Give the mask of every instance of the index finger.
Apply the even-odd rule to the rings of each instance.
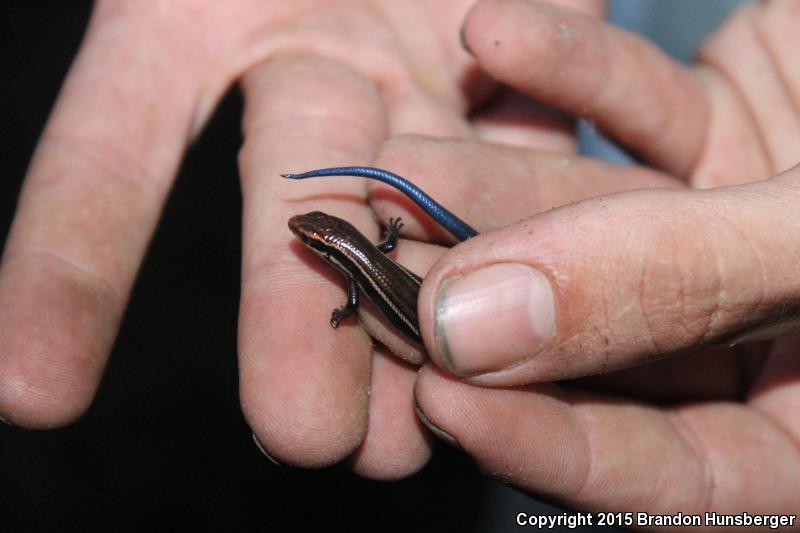
[[[62,88],[28,170],[0,269],[0,416],[15,424],[30,427],[53,427],[71,422],[87,408],[98,384],[134,278],[184,148],[194,119],[199,68],[196,62],[175,60],[176,51],[169,43],[157,40],[140,49],[129,45],[153,36],[147,9],[122,13],[101,2],[97,7],[80,52]]]
[[[708,126],[708,101],[700,83],[683,68],[645,40],[604,23],[597,19],[542,2],[530,2],[522,0],[483,0],[475,5],[466,20],[464,30],[465,39],[483,68],[497,79],[548,104],[594,121],[621,143],[670,170],[685,176],[699,156]]]

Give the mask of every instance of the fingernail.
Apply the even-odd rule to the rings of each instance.
[[[453,436],[437,426],[429,419],[422,410],[418,402],[415,397],[414,403],[414,407],[418,417],[431,432],[445,442],[455,448],[462,449],[458,441]]]
[[[255,444],[261,453],[274,464],[278,466],[283,466],[283,464],[278,461],[268,453],[254,433],[253,432],[252,437]]]
[[[482,374],[507,368],[535,355],[542,350],[555,334],[555,308],[553,292],[546,276],[529,266],[518,264],[505,263],[492,265],[443,282],[437,303],[435,336],[437,347],[444,363],[452,373],[462,376]]]
[[[465,28],[463,24],[459,31],[459,37],[462,48],[466,51],[469,55],[474,56],[474,54],[467,41],[465,33]]]

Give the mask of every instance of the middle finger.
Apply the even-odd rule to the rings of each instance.
[[[366,432],[372,343],[363,329],[356,327],[329,328],[326,315],[345,300],[339,279],[293,240],[285,223],[291,215],[319,209],[349,220],[373,240],[378,229],[365,205],[366,190],[362,181],[341,182],[319,181],[301,185],[280,179],[277,174],[308,166],[370,162],[385,130],[380,101],[373,85],[338,63],[306,56],[275,58],[247,74],[243,84],[246,100],[244,125],[245,141],[240,158],[244,200],[242,287],[239,348],[242,408],[258,439],[270,453],[281,461],[308,466],[319,466],[338,461],[356,448]]]

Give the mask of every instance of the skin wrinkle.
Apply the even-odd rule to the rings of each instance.
[[[755,41],[758,45],[759,49],[763,52],[770,65],[770,69],[778,81],[777,87],[786,97],[787,101],[793,102],[793,97],[786,89],[787,85],[787,81],[780,69],[774,55],[767,44],[765,37],[759,26],[759,21],[763,20],[763,16],[746,17],[746,19]],[[765,136],[765,147],[770,159],[772,174],[783,170],[780,166],[778,162],[780,158],[768,144]],[[794,102],[794,106],[795,115],[798,115],[796,102]]]
[[[669,275],[665,278],[671,280],[678,279],[682,280],[684,268],[669,268]],[[669,242],[671,250],[679,250],[680,246],[677,241],[677,235],[674,231],[670,231],[669,238]],[[688,330],[688,323],[685,315],[680,315],[678,322],[679,327],[686,331]],[[657,347],[659,351],[657,353],[661,354],[671,350],[671,349],[664,350],[656,339],[654,334],[654,343]],[[652,322],[648,319],[648,331],[654,331]],[[673,292],[676,288],[674,284],[670,283],[670,290],[669,294],[673,294]],[[680,293],[682,290],[682,284],[678,284],[677,292]],[[653,255],[656,261],[661,261],[663,257],[657,257]],[[657,317],[657,313],[652,313],[651,316]],[[664,340],[668,343],[668,338]],[[669,227],[675,227],[671,225]],[[681,299],[681,305],[683,303]],[[691,336],[687,338],[693,338]]]
[[[725,210],[718,208],[713,202],[705,207],[713,211],[714,216],[708,219],[714,220],[716,226],[723,222],[725,227],[716,233],[722,233],[723,229],[727,229],[729,233],[737,234],[742,242],[746,243],[752,253],[748,256],[758,259],[762,283],[758,285],[760,292],[759,296],[751,305],[752,312],[756,317],[753,321],[753,325],[757,328],[760,321],[757,317],[764,316],[764,320],[768,320],[769,310],[772,306],[763,304],[767,301],[764,288],[769,286],[765,263],[754,242],[739,228],[738,224],[728,217]],[[710,316],[709,325],[705,334],[699,338],[701,343],[713,343],[715,339],[725,336],[730,329],[724,326],[731,321],[719,319],[720,314],[730,315],[733,310],[730,305],[726,305],[724,301],[724,292],[720,286],[717,291],[718,296],[715,308]],[[722,252],[716,251],[717,265],[718,273],[714,278],[721,285],[725,284],[724,267],[721,263],[725,260]],[[724,327],[715,327],[715,322],[721,322]],[[749,266],[753,262],[745,261]],[[739,251],[744,251],[740,246]],[[747,325],[742,326],[747,329]]]
[[[690,280],[684,274],[687,269],[683,268],[681,264],[673,265],[677,268],[670,268],[670,276],[665,276],[666,279],[677,279],[680,281],[675,286],[678,296],[680,308],[679,320],[676,324],[685,332],[685,339],[693,341],[704,337],[707,333],[695,333],[693,329],[690,325],[703,319],[709,313],[695,313],[698,317],[694,320],[691,320],[687,313],[687,309],[686,302],[692,300],[691,295],[696,295],[697,290],[691,290],[690,285]],[[681,227],[687,224],[681,222],[681,213],[675,213],[672,219],[661,225],[663,227],[672,228]],[[681,246],[678,241],[676,232],[670,232],[670,246],[672,250],[680,250]],[[706,320],[706,324],[703,328],[704,332],[708,330],[710,321]]]
[[[329,122],[338,128],[343,124],[349,124],[348,133],[354,129],[359,134],[371,145],[376,145],[383,140],[385,136],[384,132],[377,132],[372,128],[346,115],[336,113],[315,112],[311,113],[296,113],[290,117],[286,117],[286,122],[290,125],[296,127],[297,123],[302,121],[314,126]],[[258,128],[267,128],[271,126],[279,126],[282,122],[271,120],[264,120],[265,124],[254,126],[252,130],[248,131],[248,135],[259,135]]]
[[[607,365],[607,362],[611,355],[609,347],[611,344],[610,338],[616,339],[613,333],[613,328],[610,327],[610,320],[608,302],[608,296],[606,290],[601,290],[602,299],[603,315],[606,326],[607,333],[604,335],[597,326],[595,328],[598,336],[603,339],[604,347],[604,363],[602,369],[604,372]],[[618,343],[614,341],[614,345],[618,345]]]
[[[81,264],[81,262],[60,250],[56,250],[43,247],[26,247],[18,250],[10,251],[8,249],[2,260],[3,265],[19,257],[24,257],[27,255],[39,255],[70,266],[84,275],[92,281],[91,287],[95,284],[105,290],[111,293],[118,302],[125,302],[127,299],[126,295],[116,288],[103,276],[96,271]]]
[[[299,290],[306,287],[318,294],[324,294],[329,292],[336,295],[336,299],[331,298],[331,309],[343,301],[346,293],[341,288],[340,276],[336,276],[332,273],[323,272],[321,277],[308,278],[309,265],[305,261],[294,263],[288,261],[284,258],[274,258],[268,255],[263,261],[252,266],[256,270],[266,272],[276,272],[272,275],[266,275],[257,282],[251,282],[248,286],[249,297],[256,298],[280,298],[284,296],[296,296]],[[274,264],[283,268],[267,271],[268,264]],[[287,265],[297,265],[293,268],[287,268]]]
[[[678,269],[679,276],[678,293],[678,298],[680,310],[680,316],[685,318],[679,321],[679,326],[682,330],[685,338],[692,338],[691,331],[687,322],[687,304],[688,296],[687,287],[688,281],[683,269]]]
[[[247,121],[244,128],[246,136],[251,137],[263,136],[263,132],[271,129],[284,127],[286,132],[297,128],[299,124],[313,126],[312,131],[319,129],[318,126],[329,122],[340,130],[340,123],[349,125],[347,132],[354,130],[373,145],[383,140],[384,136],[383,132],[376,134],[371,130],[375,129],[345,114],[326,112],[316,110],[312,112],[295,112],[289,116],[284,114],[279,121],[270,113],[259,113],[260,121]]]
[[[133,173],[127,173],[115,169],[120,168],[128,168],[123,164],[113,165],[111,159],[98,155],[102,152],[100,143],[86,142],[82,139],[75,139],[74,146],[72,142],[66,143],[49,138],[50,150],[54,149],[53,142],[59,149],[69,147],[73,164],[81,157],[90,169],[98,168],[97,172],[80,172],[44,173],[35,169],[33,174],[39,177],[28,181],[20,198],[20,205],[26,204],[32,198],[38,198],[43,194],[50,194],[49,188],[83,179],[109,176],[117,181],[99,181],[107,190],[117,182],[128,186],[136,197],[136,208],[142,211],[147,219],[154,220],[156,215],[147,209],[153,205],[160,205],[167,188],[151,186],[152,183],[158,184],[159,180],[148,177],[144,179],[134,179],[130,177]],[[41,246],[19,243],[18,232],[12,232],[3,254],[9,255],[33,251],[44,251],[106,283],[123,302],[127,299],[122,296],[128,292],[126,280],[129,273],[124,267],[122,271],[122,288],[111,285],[111,279],[85,264],[79,258],[68,251],[69,245],[60,250],[49,246]],[[123,236],[127,239],[133,239],[138,247],[146,245],[148,234],[143,238],[138,230]],[[112,189],[108,197],[119,200],[119,189]],[[113,271],[118,272],[119,264],[113,263],[109,266]],[[87,145],[97,147],[97,153],[93,150],[83,150]],[[119,207],[113,203],[108,203],[109,212],[111,207]],[[105,152],[111,154],[121,153],[112,151]],[[30,230],[29,220],[25,229]],[[139,164],[138,169],[147,170]],[[126,198],[123,203],[130,205]],[[110,255],[99,260],[105,261]],[[99,257],[92,257],[96,262]],[[24,213],[24,209],[17,212]],[[131,270],[135,273],[135,266]],[[127,263],[121,266],[126,267]]]
[[[337,142],[326,142],[324,149],[320,146],[314,155],[315,159],[322,158],[332,161],[341,161],[343,157],[350,157],[346,161],[351,161],[353,156],[346,156],[354,150],[361,152],[363,146],[365,152],[370,150],[372,143],[369,139],[362,138],[358,139],[340,133],[337,137]],[[306,141],[310,138],[322,138],[320,131],[324,129],[341,133],[341,129],[333,122],[331,128],[316,123],[312,129],[301,128],[299,124],[294,124],[292,133],[286,133],[285,137],[293,137],[301,141]],[[255,175],[264,174],[259,170],[257,162],[265,160],[251,155],[253,149],[250,145],[244,144],[241,149],[239,155],[240,167],[251,169],[251,174]],[[273,123],[265,123],[262,129],[262,135],[271,130],[286,131],[278,122]],[[297,161],[298,169],[302,169],[307,163]],[[266,176],[272,178],[278,176]]]
[[[54,393],[64,400],[64,393],[70,393],[71,404],[66,402],[60,405],[61,412],[57,418],[25,424],[34,427],[49,427],[60,426],[73,420],[87,407],[97,380],[81,381],[74,378],[98,377],[106,361],[99,353],[108,349],[113,340],[110,330],[115,330],[121,317],[122,306],[110,286],[102,283],[95,277],[83,275],[83,271],[76,269],[70,264],[55,257],[55,261],[35,261],[33,266],[44,267],[58,276],[58,284],[52,285],[47,307],[35,310],[29,306],[24,312],[35,312],[46,329],[37,331],[24,331],[33,338],[7,337],[1,350],[8,356],[10,350],[27,350],[30,357],[23,359],[5,359],[4,364],[16,368],[17,372],[5,369],[10,373],[0,380],[5,409],[19,409],[29,417],[31,409],[53,407]],[[27,372],[57,349],[65,348],[69,350],[82,347],[80,351],[69,351],[70,358],[53,362],[48,367],[49,375],[32,375]],[[69,294],[80,299],[82,306],[66,320],[51,307],[60,304]],[[93,318],[105,318],[102,329],[94,329]],[[67,326],[67,330],[60,329],[53,331],[52,326]],[[65,334],[64,337],[55,337],[52,333]],[[8,258],[4,258],[4,266],[8,267]]]
[[[664,353],[672,350],[664,349],[658,339],[657,330],[653,330],[653,325],[663,321],[663,317],[659,315],[660,304],[653,306],[654,312],[647,312],[648,304],[645,296],[648,292],[645,287],[653,285],[655,290],[649,291],[656,295],[655,302],[663,302],[664,289],[658,286],[659,279],[677,279],[681,282],[674,286],[678,293],[681,310],[686,310],[687,293],[685,287],[684,269],[682,264],[673,265],[669,267],[669,275],[665,276],[659,275],[659,267],[647,268],[647,263],[659,263],[664,255],[652,254],[645,254],[645,258],[649,257],[653,259],[644,262],[640,276],[642,276],[642,285],[640,299],[641,314],[645,321],[646,327],[657,353]],[[702,333],[694,331],[690,326],[693,322],[685,312],[680,312],[678,326],[687,333],[684,341],[696,341],[709,338],[713,330],[711,324],[720,308],[718,295],[713,309],[706,313],[698,314],[698,318],[705,316],[711,317],[704,328]],[[661,246],[668,238],[671,249],[680,249],[680,245],[676,241],[675,232],[670,231],[669,236],[658,240]],[[668,221],[660,226],[668,228],[683,227],[683,223]],[[715,251],[714,257],[721,259],[721,252]],[[709,239],[711,243],[715,243],[715,239]],[[647,280],[655,280],[648,284]],[[651,270],[657,274],[651,275]],[[714,294],[719,294],[718,288]],[[674,288],[671,283],[670,289]],[[720,279],[714,276],[715,280]],[[672,294],[671,289],[668,294]]]
[[[157,179],[164,172],[154,172],[141,163],[141,157],[135,157],[114,144],[108,144],[92,137],[84,137],[73,134],[61,134],[46,129],[39,142],[37,152],[43,153],[52,147],[57,149],[62,148],[70,153],[70,157],[80,156],[89,164],[90,168],[97,168],[99,176],[111,176],[124,183],[131,185],[143,196],[147,196],[148,203],[164,197],[171,183],[170,180]],[[123,169],[138,169],[139,172],[127,172]],[[39,184],[44,178],[40,177],[35,183]],[[141,179],[134,179],[137,174],[141,175]],[[50,177],[53,173],[49,173],[45,176]],[[73,175],[70,179],[76,179]]]
[[[763,28],[762,24],[766,17],[762,16],[760,17],[754,17],[750,20],[753,31],[757,41],[766,53],[768,59],[776,76],[780,82],[779,86],[786,96],[787,100],[793,104],[793,110],[796,118],[800,121],[800,90],[796,91],[790,91],[791,85],[789,78],[781,67],[781,63],[778,59],[779,55],[777,51],[771,46],[770,33]]]
[[[764,307],[764,305],[767,300],[765,287],[769,287],[771,284],[768,279],[766,263],[762,254],[754,241],[733,221],[721,210],[716,210],[716,220],[725,221],[730,229],[737,233],[741,239],[749,248],[751,253],[750,257],[757,259],[758,265],[758,272],[761,278],[761,283],[755,285],[759,291],[759,295],[751,304],[755,313],[759,313]],[[748,275],[753,276],[753,269],[751,261],[746,263],[751,266],[748,270]]]
[[[369,52],[365,58],[354,61],[350,50],[346,49],[340,35],[315,34],[313,39],[304,39],[307,32],[314,28],[302,27],[299,31],[294,31],[289,34],[273,31],[270,39],[259,41],[258,46],[254,46],[253,57],[259,59],[252,61],[253,66],[259,62],[268,61],[285,54],[292,55],[306,55],[330,61],[356,72],[361,77],[373,82],[387,101],[391,100],[387,95],[396,90],[413,86],[406,63],[398,61],[395,46],[374,46],[361,52]],[[374,23],[369,23],[373,29],[383,27]],[[256,67],[248,65],[244,69],[245,71]]]
[[[639,313],[644,322],[644,325],[646,329],[645,333],[650,342],[650,349],[652,353],[659,354],[663,353],[655,336],[650,317],[647,311],[646,294],[647,279],[651,279],[648,275],[648,258],[654,255],[649,253],[642,256],[643,260],[640,264],[639,279],[639,284],[637,292],[637,296],[639,307]],[[661,291],[656,287],[656,293]]]
[[[274,120],[273,113],[266,113],[270,118],[261,124],[248,121],[247,117],[255,116],[254,112],[246,112],[245,133],[246,137],[255,138],[272,128],[279,127],[284,121],[287,131],[297,130],[299,121],[303,120],[303,124],[308,124],[309,130],[313,132],[321,129],[321,124],[331,122],[337,130],[341,129],[337,121],[350,125],[348,132],[354,130],[363,138],[367,147],[376,145],[383,140],[386,133],[386,127],[385,123],[381,128],[373,128],[366,124],[349,116],[337,113],[323,112],[318,110],[313,113],[302,113],[295,111],[290,118],[286,117],[280,122]],[[366,97],[378,99],[380,96],[375,85],[355,72],[348,66],[335,61],[331,63],[330,60],[315,58],[314,63],[319,62],[327,68],[335,69],[334,75],[351,77],[351,81],[363,86],[355,89],[367,91]],[[240,166],[246,165],[249,145],[246,141],[239,155]],[[250,91],[257,90],[257,87],[246,87],[250,85],[259,85],[260,80],[249,82],[245,80],[246,89]],[[294,54],[281,61],[293,61],[298,55]],[[306,74],[307,67],[303,65],[299,67],[301,74]],[[266,115],[262,109],[256,116]],[[347,142],[347,146],[352,146],[353,142]],[[339,140],[342,136],[335,136]]]
[[[761,417],[776,431],[784,436],[792,446],[799,461],[800,459],[800,442],[795,437],[791,429],[783,424],[781,418],[775,418],[769,413],[764,411],[760,403],[751,398],[745,404]]]
[[[685,412],[682,408],[671,412],[667,411],[664,412],[666,420],[674,430],[676,434],[687,446],[694,454],[699,461],[703,471],[703,476],[704,482],[701,492],[703,496],[702,502],[698,509],[703,510],[709,510],[714,508],[714,496],[717,491],[716,474],[712,464],[707,450],[704,446],[702,441],[692,426],[685,417]]]
[[[570,494],[563,494],[563,498],[570,498],[576,500],[582,500],[581,496],[589,490],[592,482],[595,470],[594,466],[596,461],[595,451],[596,451],[588,430],[588,422],[590,417],[587,411],[576,405],[574,392],[568,387],[563,387],[562,390],[564,394],[563,400],[568,404],[570,410],[579,421],[578,425],[581,429],[581,433],[587,450],[587,457],[586,466],[582,469],[583,475]],[[588,497],[584,501],[592,501],[593,497]]]
[[[603,347],[603,358],[602,371],[605,372],[608,362],[611,357],[611,353],[609,347],[612,344],[619,345],[617,336],[614,333],[614,329],[612,325],[612,319],[609,311],[607,287],[604,285],[601,293],[603,314],[603,318],[605,327],[603,329],[605,333],[601,331],[600,327],[594,326],[598,338],[602,339]],[[617,317],[623,313],[621,311]]]
[[[734,97],[740,107],[741,112],[748,117],[748,121],[751,125],[751,131],[755,132],[758,140],[758,147],[755,151],[761,155],[769,153],[767,142],[764,133],[758,125],[757,114],[749,100],[739,86],[737,82],[736,74],[728,71],[727,65],[722,62],[718,62],[711,57],[702,48],[694,68],[706,66],[705,73],[718,80],[723,87],[727,88]],[[775,174],[774,163],[769,157],[769,175]],[[709,135],[706,135],[706,146],[711,139]],[[769,176],[763,176],[760,178],[765,178]],[[708,124],[712,124],[711,119]]]
[[[692,337],[701,343],[708,342],[715,337],[720,329],[715,325],[719,322],[725,323],[725,320],[720,320],[720,315],[724,306],[724,292],[723,288],[725,275],[724,260],[724,253],[718,245],[717,239],[706,239],[710,246],[716,270],[715,275],[711,276],[714,281],[715,286],[713,290],[713,306],[706,312],[702,314],[708,317],[703,333]],[[715,210],[716,215],[720,215],[719,210],[713,205],[707,205],[706,208]],[[711,217],[707,217],[706,220],[715,220]]]
[[[800,461],[800,442],[792,434],[790,430],[779,423],[780,419],[774,418],[765,412],[755,403],[751,400],[745,404],[751,411],[761,418],[778,433],[784,436],[788,441],[795,452],[795,456],[798,461]]]

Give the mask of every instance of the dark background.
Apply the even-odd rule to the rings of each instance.
[[[50,431],[32,431],[0,425],[0,531],[137,531],[185,528],[200,531],[307,531],[342,528],[354,531],[399,531],[420,530],[515,531],[515,512],[558,512],[481,476],[467,456],[442,444],[425,470],[403,481],[387,483],[362,480],[341,466],[314,472],[273,465],[256,450],[238,405],[236,335],[240,256],[240,197],[236,158],[240,143],[241,98],[236,90],[229,93],[199,140],[188,153],[139,276],[113,353],[95,402],[85,417],[71,427]],[[8,0],[0,3],[0,126],[3,179],[0,183],[0,242],[6,236],[29,157],[84,31],[92,3],[85,0],[55,2]],[[737,1],[699,3],[704,11],[714,10],[710,17],[691,16],[698,3],[689,0],[666,3],[638,0],[617,2],[611,12],[623,5],[678,13],[672,26],[656,12],[644,19],[657,21],[646,33],[672,37],[662,45],[684,60],[717,17]],[[624,26],[635,26],[638,20],[617,17]]]

